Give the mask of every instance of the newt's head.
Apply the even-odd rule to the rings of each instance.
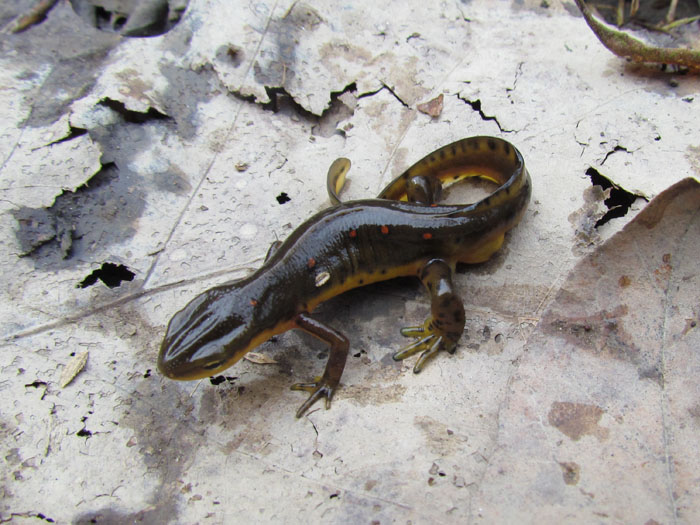
[[[239,283],[210,289],[196,297],[172,318],[161,346],[158,361],[158,367],[162,374],[171,379],[190,380],[208,377],[224,370],[240,360],[244,354],[268,338],[255,325],[256,303],[247,297],[245,283]]]

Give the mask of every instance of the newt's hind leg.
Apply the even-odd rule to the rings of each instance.
[[[414,367],[414,372],[419,374],[428,359],[443,349],[453,354],[464,329],[465,321],[464,307],[461,298],[455,293],[452,281],[452,269],[448,263],[440,259],[433,259],[426,264],[421,271],[420,276],[421,280],[428,290],[431,297],[431,317],[421,326],[403,328],[400,333],[407,337],[412,337],[418,339],[392,356],[396,360],[401,360],[419,352],[423,352]]]
[[[412,202],[426,204],[435,204],[439,199],[442,192],[442,184],[439,179],[433,177],[421,176],[417,176],[409,179],[406,184],[406,194],[408,202]]]
[[[391,200],[405,200],[409,202],[419,203],[428,205],[436,203],[440,198],[442,191],[442,182],[436,177],[432,177],[421,175],[408,178],[402,176],[396,179],[386,188],[379,194],[377,198]]]

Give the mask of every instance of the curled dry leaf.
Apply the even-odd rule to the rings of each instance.
[[[276,364],[276,361],[270,357],[260,353],[254,352],[249,352],[243,357],[247,360],[256,364]]]
[[[689,47],[667,47],[643,41],[625,31],[620,30],[608,24],[594,13],[583,0],[575,0],[575,1],[587,23],[604,46],[618,56],[642,63],[646,62],[653,63],[672,64],[687,67],[696,72],[700,71],[700,50],[696,45]]]
[[[73,381],[73,380],[80,372],[84,367],[88,358],[88,350],[75,355],[69,362],[64,369],[59,380],[59,384],[61,388],[64,388]]]

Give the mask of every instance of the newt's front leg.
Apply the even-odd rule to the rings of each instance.
[[[464,329],[465,321],[464,307],[461,298],[455,293],[452,281],[452,269],[448,263],[440,259],[433,259],[422,268],[419,277],[430,293],[431,299],[431,316],[422,326],[402,328],[401,335],[419,339],[392,356],[396,360],[401,360],[422,351],[423,352],[414,367],[414,373],[419,373],[428,359],[443,349],[453,354]]]
[[[349,340],[339,332],[315,319],[306,313],[300,313],[294,320],[296,326],[330,345],[330,354],[323,375],[312,382],[306,383],[297,383],[292,386],[292,390],[303,390],[311,393],[309,397],[297,411],[296,416],[298,418],[319,399],[326,397],[326,409],[330,408],[331,399],[340,381],[346,361],[349,349]]]

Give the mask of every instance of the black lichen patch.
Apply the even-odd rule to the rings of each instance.
[[[608,222],[612,219],[625,216],[634,202],[639,198],[643,199],[648,202],[648,198],[643,195],[630,192],[619,186],[603,175],[591,166],[586,172],[594,186],[599,186],[604,190],[610,190],[609,195],[603,202],[609,210],[595,223],[595,229]]]
[[[114,288],[120,286],[123,281],[132,281],[135,275],[125,266],[107,262],[103,264],[100,268],[96,269],[77,285],[78,288],[86,288],[93,285],[99,280],[101,281],[110,288]]]
[[[291,199],[286,192],[281,192],[276,198],[277,202],[282,205],[290,201],[291,201]]]

